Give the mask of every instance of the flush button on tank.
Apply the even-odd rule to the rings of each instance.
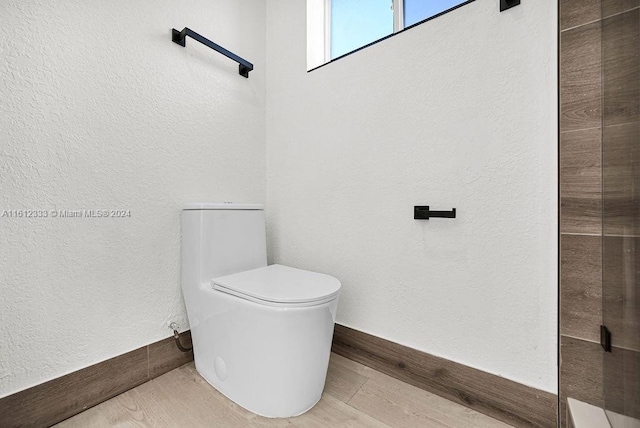
[[[224,381],[227,377],[227,370],[226,365],[224,361],[221,357],[217,356],[215,359],[215,370],[216,374],[219,379]]]

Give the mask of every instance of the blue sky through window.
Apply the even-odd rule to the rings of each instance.
[[[466,2],[468,0],[404,0],[404,26],[407,27],[456,6]]]
[[[393,33],[394,12],[392,8],[392,0],[331,0],[331,18],[330,51],[331,59],[334,59]],[[404,8],[404,28],[417,23],[468,1],[466,0],[402,0]]]
[[[391,0],[331,0],[331,58],[333,59],[393,33],[393,11],[391,7]]]

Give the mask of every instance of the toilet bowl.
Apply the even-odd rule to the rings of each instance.
[[[182,285],[191,331],[196,369],[215,388],[234,402],[254,413],[268,417],[289,417],[301,414],[313,407],[321,397],[328,367],[334,324],[341,284],[335,277],[276,264],[267,266],[264,210],[261,205],[221,204],[189,204],[182,210]]]

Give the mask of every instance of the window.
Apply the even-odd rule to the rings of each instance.
[[[399,31],[474,0],[307,0],[307,19],[308,69],[316,67]]]
[[[334,59],[345,54],[386,36],[393,32],[393,11],[390,5],[390,0],[330,0],[330,59]]]
[[[418,0],[404,0],[402,7],[403,28],[405,28],[449,10],[466,2],[466,0],[436,0],[432,1]]]

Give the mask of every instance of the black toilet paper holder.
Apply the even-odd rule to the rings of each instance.
[[[454,208],[450,211],[432,211],[429,206],[414,206],[414,219],[419,220],[428,220],[433,217],[442,218],[456,218],[456,208]]]

